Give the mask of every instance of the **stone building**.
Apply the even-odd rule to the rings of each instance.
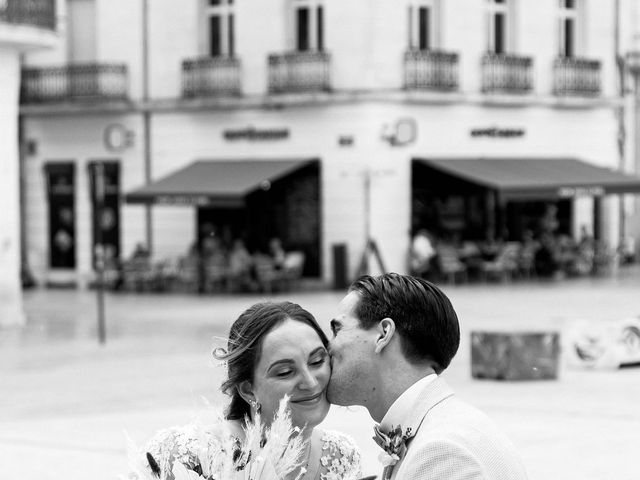
[[[373,239],[387,270],[404,271],[412,231],[424,226],[440,237],[480,239],[490,236],[516,240],[553,205],[561,232],[576,236],[583,225],[615,248],[620,232],[620,194],[640,192],[639,180],[619,173],[636,171],[628,145],[634,135],[620,136],[618,112],[623,105],[616,62],[616,35],[627,38],[633,23],[610,2],[593,0],[408,0],[399,1],[279,0],[60,0],[61,44],[53,51],[28,54],[24,64],[21,113],[24,120],[25,241],[30,267],[40,282],[85,285],[91,278],[97,230],[115,256],[127,257],[142,242],[156,259],[182,255],[212,231],[224,238],[243,236],[254,250],[263,248],[270,237],[280,237],[286,247],[306,253],[305,274],[330,283],[333,273],[335,245],[346,245],[349,275],[354,275],[369,239]],[[105,210],[96,218],[96,171],[105,182]]]

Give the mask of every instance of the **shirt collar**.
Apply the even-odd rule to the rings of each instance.
[[[386,432],[392,429],[390,428],[400,425],[404,428],[409,427],[415,428],[417,426],[408,425],[404,425],[420,395],[426,387],[439,377],[434,373],[426,376],[417,381],[402,393],[393,403],[385,415],[380,424],[381,429]]]

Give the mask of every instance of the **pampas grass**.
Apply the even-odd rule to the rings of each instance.
[[[133,480],[280,480],[300,469],[295,480],[300,480],[305,472],[303,465],[308,449],[308,442],[304,440],[301,429],[293,427],[288,405],[290,397],[284,396],[271,424],[266,428],[259,413],[253,420],[246,418],[243,430],[246,437],[241,441],[232,434],[228,422],[218,414],[214,425],[204,426],[195,422],[179,427],[173,427],[159,431],[143,450],[138,448],[127,435],[130,473],[127,479]],[[155,474],[147,457],[151,455],[160,471],[159,475]]]

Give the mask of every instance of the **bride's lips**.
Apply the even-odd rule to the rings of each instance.
[[[322,391],[314,395],[305,396],[290,400],[290,403],[294,404],[305,405],[316,405],[322,400],[324,392]]]

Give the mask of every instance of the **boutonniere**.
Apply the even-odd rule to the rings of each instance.
[[[394,465],[404,457],[406,452],[408,440],[413,436],[412,429],[408,427],[404,432],[400,425],[391,428],[390,432],[384,433],[377,424],[374,428],[375,435],[373,438],[379,447],[383,449],[378,458],[384,467],[383,474],[383,480],[390,480]]]

